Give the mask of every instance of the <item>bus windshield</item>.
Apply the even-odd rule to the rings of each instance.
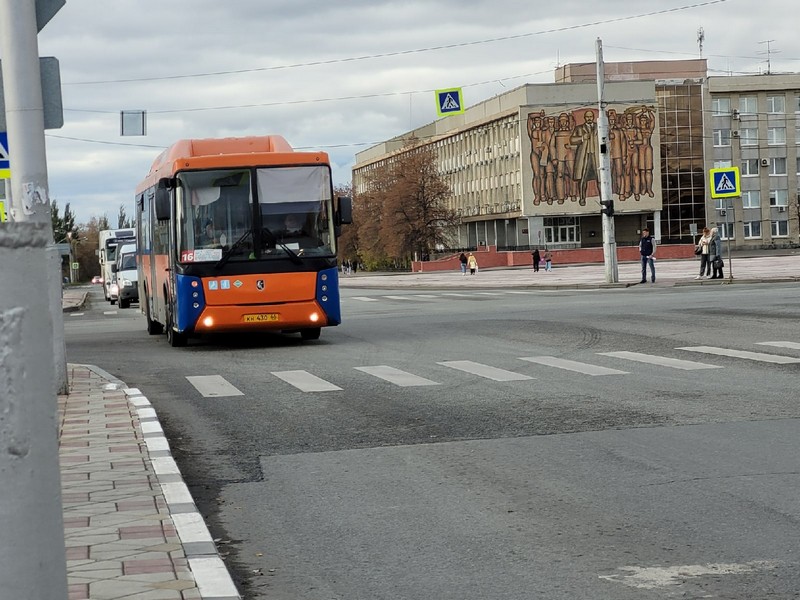
[[[252,172],[248,169],[242,169],[186,172],[179,174],[179,200],[178,204],[180,257],[181,262],[198,262],[217,261],[224,257],[236,261],[292,255],[303,256],[331,256],[335,253],[332,215],[330,173],[328,167],[318,166],[259,168]],[[254,210],[252,175],[256,176],[258,210]]]

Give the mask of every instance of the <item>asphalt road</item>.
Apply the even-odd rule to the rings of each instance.
[[[797,555],[798,513],[798,323],[800,304],[796,283],[743,286],[526,292],[522,290],[344,290],[344,326],[324,330],[319,342],[301,342],[298,336],[231,336],[195,341],[186,349],[169,348],[164,338],[147,336],[139,311],[112,308],[96,295],[87,311],[65,315],[68,361],[97,365],[145,392],[159,414],[185,478],[249,599],[597,598],[790,598],[800,590]],[[304,391],[311,384],[328,391]]]

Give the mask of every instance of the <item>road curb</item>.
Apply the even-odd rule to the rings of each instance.
[[[130,388],[122,381],[97,366],[91,365],[82,365],[110,383],[106,384],[124,392],[129,404],[135,409],[140,421],[142,434],[155,477],[161,489],[177,534],[200,595],[200,600],[242,600],[226,566],[223,561],[174,459],[155,410],[149,400],[136,388]]]

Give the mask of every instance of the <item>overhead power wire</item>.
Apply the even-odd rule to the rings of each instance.
[[[352,62],[399,56],[493,43],[561,32],[570,31],[608,24],[668,14],[727,2],[730,0],[709,0],[705,2],[658,10],[651,12],[612,18],[585,23],[514,35],[414,49],[377,54],[292,64],[253,68],[156,77],[149,77],[61,83],[63,85],[89,85],[171,80],[270,71]]]

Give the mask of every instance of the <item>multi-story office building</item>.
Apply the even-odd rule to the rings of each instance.
[[[733,235],[732,243],[756,246],[797,243],[797,183],[800,166],[795,144],[798,140],[795,112],[800,110],[799,76],[706,77],[706,62],[702,59],[683,61],[653,61],[606,64],[605,102],[609,123],[609,148],[617,243],[636,243],[642,228],[648,226],[663,243],[692,242],[694,229],[717,224],[724,235]],[[365,173],[404,152],[411,138],[436,148],[440,168],[453,190],[451,206],[462,218],[453,247],[496,245],[501,248],[540,245],[562,248],[596,246],[602,243],[598,177],[596,64],[580,63],[557,68],[554,84],[529,84],[468,108],[463,115],[446,117],[357,154],[352,179],[357,193],[365,188]],[[741,163],[745,195],[731,204],[711,201],[706,178],[709,168]],[[732,122],[751,124],[755,132],[732,128]],[[754,148],[741,147],[744,135],[758,141]],[[757,159],[758,173],[749,171]]]
[[[742,194],[741,198],[710,200],[707,208],[710,221],[716,223],[735,248],[785,247],[798,245],[798,179],[800,175],[800,127],[800,74],[771,74],[748,76],[710,77],[707,82],[705,101],[707,107],[706,146],[707,167],[721,167],[738,166],[740,170]]]

